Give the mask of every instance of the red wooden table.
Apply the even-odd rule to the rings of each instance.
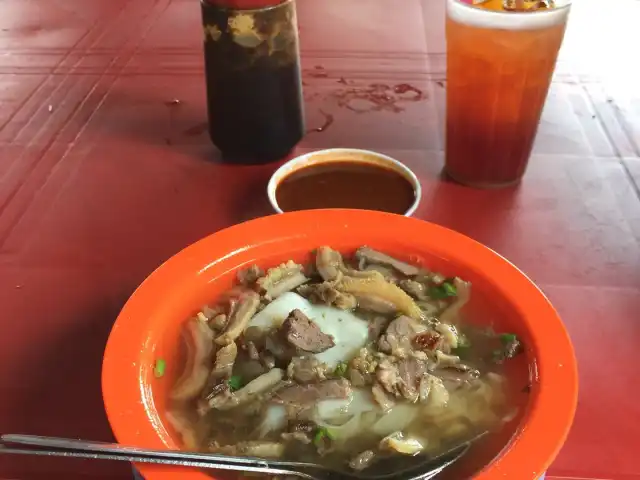
[[[220,164],[202,127],[205,114],[199,10],[196,0],[3,0],[0,4],[0,298],[2,329],[0,336],[0,430],[109,440],[111,434],[101,405],[100,382],[101,354],[112,322],[131,291],[158,264],[184,246],[223,227],[269,212],[264,195],[265,183],[274,166],[237,167]],[[640,99],[636,49],[640,35],[634,20],[640,17],[640,4],[632,0],[616,0],[614,10],[603,13],[601,0],[582,0],[577,2],[529,171],[520,188],[498,191],[478,191],[441,181],[444,74],[443,0],[298,0],[309,128],[320,127],[330,115],[335,120],[322,132],[309,132],[298,151],[335,146],[373,148],[406,162],[420,177],[425,192],[418,216],[461,231],[502,253],[537,281],[559,309],[575,343],[580,369],[581,393],[575,424],[568,441],[550,472],[551,477],[625,480],[640,479],[637,443],[640,436],[640,389],[635,366],[640,344]],[[126,465],[0,458],[0,477],[27,479],[131,478]],[[346,92],[410,83],[425,92],[425,100],[393,102],[396,108],[378,108]]]

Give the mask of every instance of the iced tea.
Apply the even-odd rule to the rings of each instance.
[[[570,6],[569,1],[552,3],[514,0],[515,4],[526,7],[516,11],[507,10],[510,0],[492,0],[476,5],[459,0],[447,0],[447,113],[446,136],[446,170],[449,176],[460,183],[480,187],[499,187],[517,183],[525,171],[533,145],[564,33]],[[533,11],[526,10],[533,3],[541,6]]]

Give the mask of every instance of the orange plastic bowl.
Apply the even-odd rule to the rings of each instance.
[[[164,420],[167,395],[180,369],[180,330],[184,320],[234,284],[236,270],[254,263],[266,268],[290,259],[300,262],[309,262],[311,249],[325,244],[346,252],[365,244],[403,259],[421,263],[447,275],[457,275],[473,282],[473,295],[468,311],[471,318],[485,323],[490,322],[521,337],[527,349],[519,370],[531,373],[531,385],[522,415],[484,460],[483,467],[472,476],[476,480],[535,480],[547,469],[565,440],[574,415],[578,388],[576,363],[571,343],[558,315],[544,295],[522,272],[490,249],[456,232],[419,220],[385,213],[355,210],[314,210],[270,216],[237,225],[214,234],[181,251],[149,276],[126,303],[113,328],[104,354],[102,380],[105,408],[114,433],[120,443],[150,448],[178,449],[178,437]],[[148,480],[205,480],[210,477],[198,471],[164,466],[138,465],[142,475]],[[153,369],[156,358],[166,359],[166,374],[161,378],[154,378]]]

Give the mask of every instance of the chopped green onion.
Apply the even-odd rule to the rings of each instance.
[[[457,294],[457,290],[453,283],[447,281],[442,284],[442,286],[444,290],[447,294],[449,296],[456,296]]]
[[[325,439],[332,440],[336,437],[325,427],[319,427],[316,431],[314,435],[314,439],[313,441],[317,448],[318,447],[322,446]]]
[[[161,359],[157,359],[155,364],[154,371],[154,375],[156,378],[160,378],[164,376],[166,368],[166,364],[165,360]]]
[[[432,287],[428,290],[428,294],[431,298],[436,299],[442,299],[457,296],[457,290],[454,284],[448,281],[442,282],[442,284]]]
[[[229,378],[228,383],[229,386],[232,391],[239,390],[242,386],[243,382],[241,376],[237,375],[236,375]]]
[[[504,333],[499,336],[499,338],[502,344],[506,345],[517,341],[517,336],[514,334],[508,333]]]
[[[347,374],[348,364],[345,362],[339,362],[336,367],[333,373],[337,376],[343,377]]]
[[[455,355],[459,357],[464,360],[469,358],[470,344],[462,345],[459,344],[458,347],[454,348],[451,349],[451,352]]]

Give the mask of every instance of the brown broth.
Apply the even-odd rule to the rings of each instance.
[[[412,184],[400,174],[390,169],[372,164],[346,161],[338,161],[313,165],[296,171],[284,178],[277,188],[276,197],[278,204],[283,211],[293,211],[326,208],[350,208],[376,210],[399,214],[405,214],[415,200],[415,192]]]

